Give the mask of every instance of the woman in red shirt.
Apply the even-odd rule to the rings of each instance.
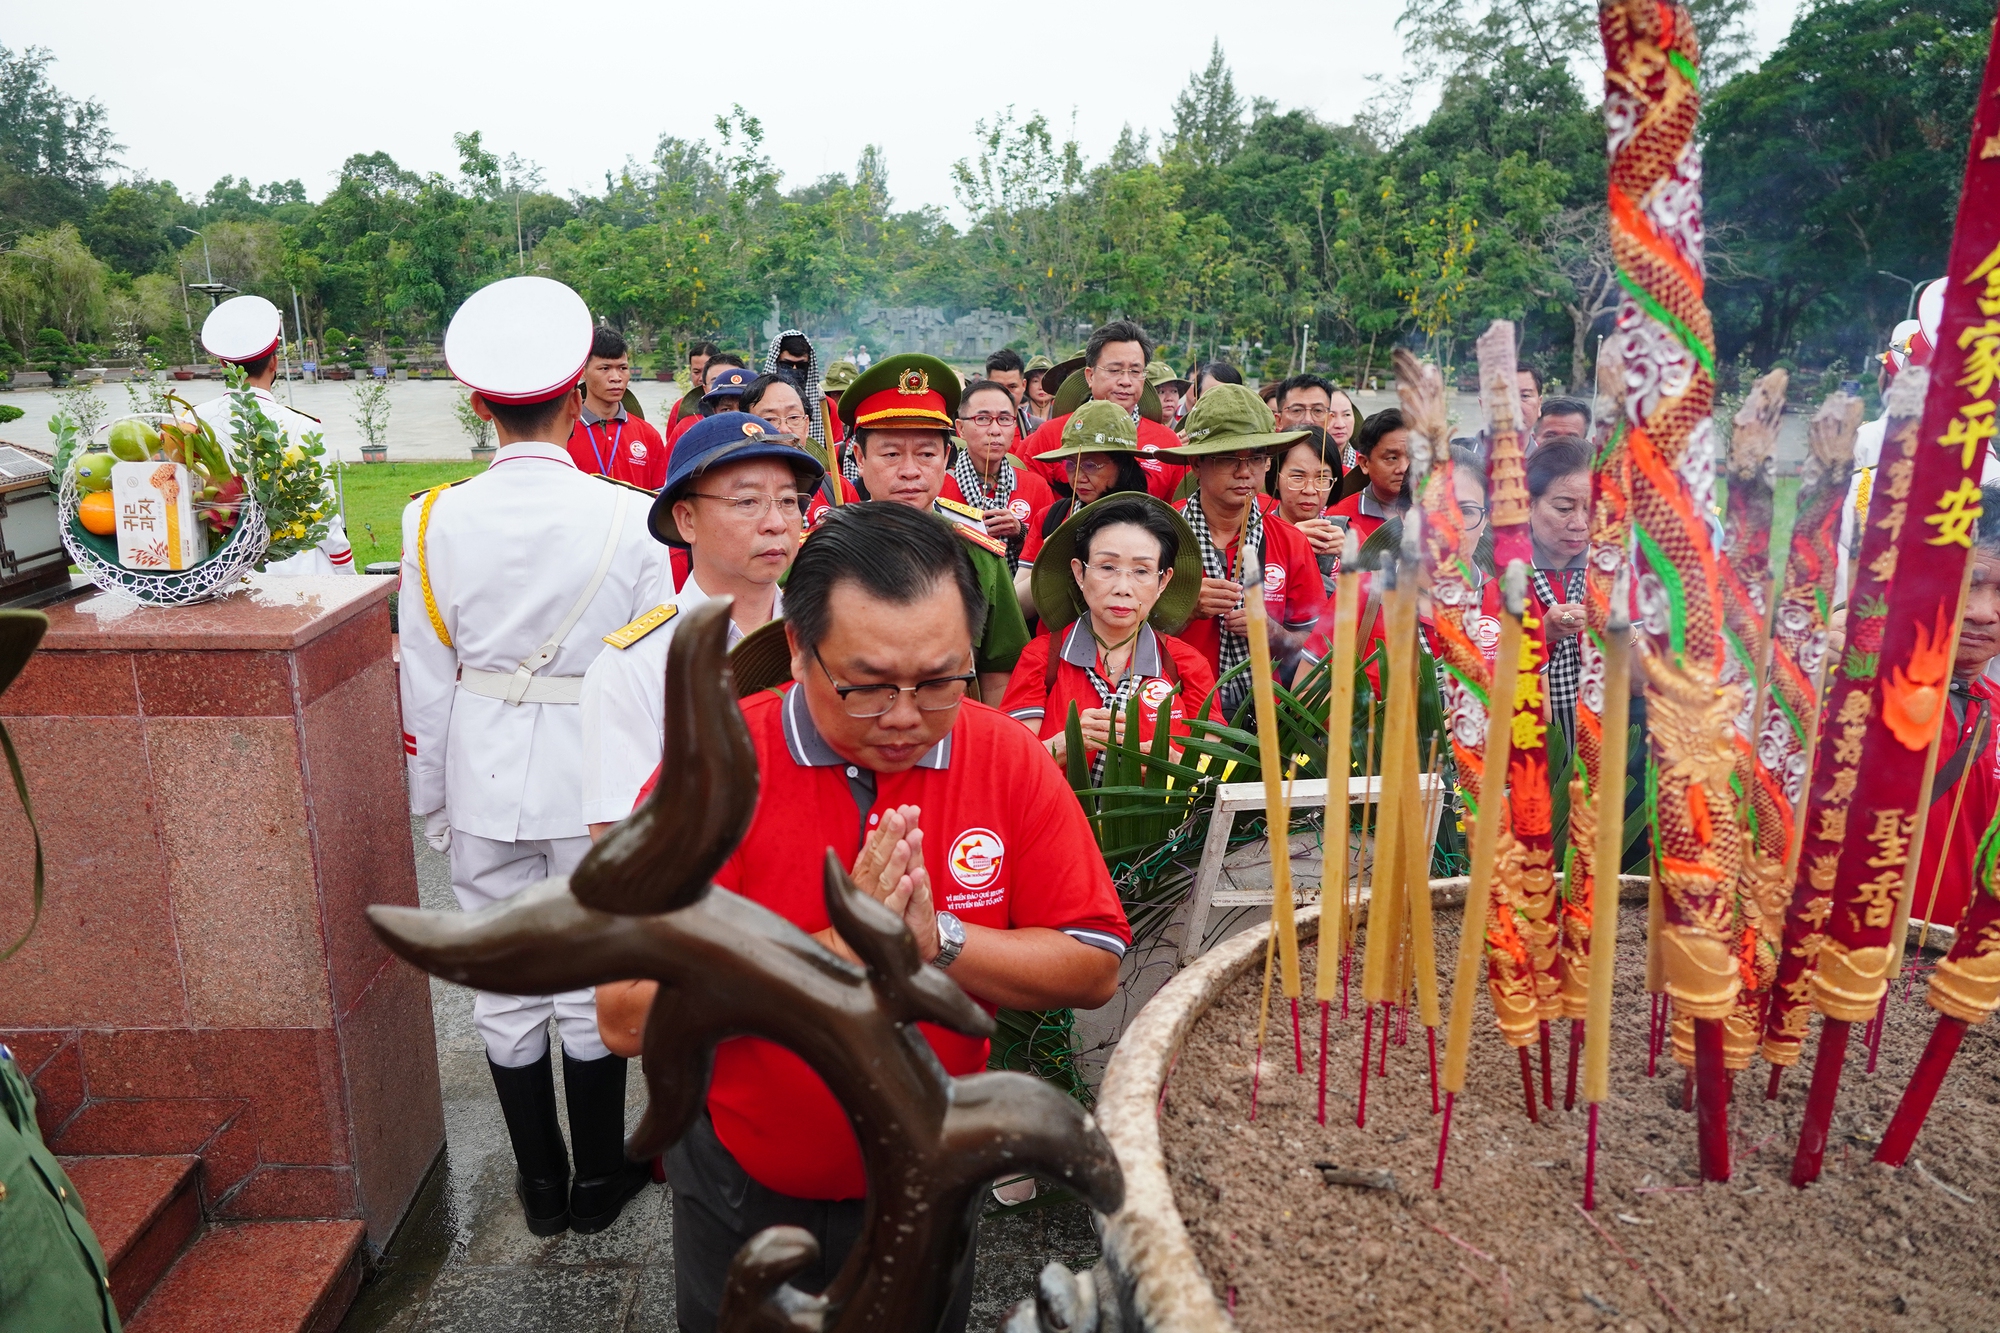
[[[1140,743],[1150,746],[1163,709],[1173,733],[1187,735],[1186,717],[1197,712],[1219,721],[1213,698],[1214,677],[1203,654],[1164,631],[1179,628],[1193,611],[1201,580],[1200,557],[1192,531],[1171,507],[1143,493],[1114,495],[1081,510],[1047,539],[1031,577],[1036,604],[1048,634],[1035,638],[1024,651],[1011,678],[1001,709],[1033,729],[1058,763],[1066,760],[1065,736],[1070,708],[1075,704],[1094,778],[1102,775],[1103,754],[1132,699],[1140,701]]]

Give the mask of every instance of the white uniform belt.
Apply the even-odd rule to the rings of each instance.
[[[517,699],[510,698],[520,677],[518,672],[491,672],[462,668],[458,682],[461,688],[478,695],[513,702],[553,704],[580,704],[583,676],[532,676]]]

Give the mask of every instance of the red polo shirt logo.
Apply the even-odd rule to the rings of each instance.
[[[1027,500],[1017,497],[1010,500],[1008,510],[1017,518],[1025,522],[1029,518],[1032,511]]]
[[[1280,563],[1267,563],[1264,569],[1265,595],[1267,599],[1275,599],[1281,596],[1285,588],[1287,573],[1285,566]]]
[[[629,451],[631,459],[636,463],[643,463],[647,456],[647,449],[643,440],[635,438],[630,442]]]
[[[1161,705],[1165,703],[1174,691],[1174,685],[1163,678],[1156,677],[1146,681],[1139,690],[1139,696],[1146,715],[1150,717],[1156,716]]]
[[[962,902],[967,906],[982,905],[974,897],[995,884],[1000,877],[1005,854],[1004,843],[997,833],[985,828],[974,828],[961,833],[953,845],[948,862],[950,873],[957,884],[973,893],[969,895],[952,894],[947,897],[947,907],[956,908]]]

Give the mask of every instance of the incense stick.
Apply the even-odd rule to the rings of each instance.
[[[1584,1207],[1594,1208],[1594,1183],[1599,1107],[1609,1094],[1609,1063],[1619,911],[1618,870],[1622,839],[1623,793],[1630,697],[1630,634],[1621,616],[1602,635],[1604,666],[1604,737],[1602,770],[1609,778],[1598,793],[1597,847],[1594,862],[1599,870],[1597,885],[1610,891],[1593,893],[1588,1005],[1584,1029],[1584,1099],[1589,1107]]]
[[[1327,1032],[1336,971],[1346,976],[1347,895],[1349,890],[1348,775],[1351,768],[1353,685],[1358,616],[1353,613],[1360,577],[1356,564],[1360,545],[1351,528],[1344,535],[1340,569],[1336,582],[1334,607],[1335,629],[1330,661],[1330,691],[1327,733],[1327,823],[1330,832],[1336,808],[1340,813],[1338,847],[1333,858],[1331,880],[1322,869],[1320,940],[1315,969],[1315,997],[1321,1005],[1321,1033],[1318,1068],[1318,1123],[1325,1124]],[[1343,993],[1343,1020],[1347,1008]]]

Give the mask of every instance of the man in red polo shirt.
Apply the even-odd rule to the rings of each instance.
[[[1262,589],[1268,613],[1272,656],[1282,678],[1321,614],[1327,597],[1310,542],[1298,529],[1257,502],[1274,455],[1304,437],[1304,431],[1276,432],[1273,415],[1256,392],[1242,385],[1216,384],[1201,396],[1185,420],[1186,443],[1172,456],[1195,467],[1199,487],[1179,508],[1196,535],[1203,566],[1202,589],[1194,617],[1178,636],[1205,654],[1220,683],[1220,704],[1226,717],[1248,696],[1251,681],[1247,670],[1224,682],[1221,677],[1248,659],[1241,552],[1248,550],[1262,565]]]
[[[1068,372],[1082,375],[1092,401],[1110,401],[1134,414],[1141,465],[1148,474],[1149,492],[1159,499],[1172,500],[1187,470],[1166,453],[1180,445],[1180,438],[1167,426],[1137,414],[1146,385],[1145,373],[1154,345],[1139,323],[1118,319],[1095,330],[1087,344],[1081,368]],[[1062,428],[1070,412],[1064,411],[1047,419],[1020,447],[1021,456],[1032,461],[1061,445]],[[1060,463],[1030,462],[1058,494],[1068,494],[1068,479]],[[1044,376],[1044,386],[1061,397],[1067,374],[1057,381],[1048,378],[1064,368],[1058,365]]]
[[[720,350],[712,341],[697,340],[690,343],[687,350],[686,364],[687,374],[683,382],[688,386],[683,395],[677,400],[667,416],[664,428],[670,438],[682,419],[698,417],[700,398],[705,389],[705,372],[708,360]]]
[[[984,621],[983,596],[961,543],[941,520],[903,505],[868,501],[837,509],[800,546],[785,592],[794,684],[782,695],[758,693],[741,706],[757,755],[761,792],[751,828],[715,882],[777,912],[847,958],[825,912],[821,868],[829,847],[853,870],[857,884],[904,917],[921,954],[988,1010],[1098,1007],[1111,997],[1130,932],[1087,822],[1061,774],[1024,726],[964,697],[973,674],[972,630]],[[718,1046],[705,1114],[669,1153],[678,1325],[691,1333],[713,1330],[729,1262],[750,1236],[770,1225],[804,1226],[820,1241],[820,1258],[791,1280],[805,1290],[821,1290],[840,1269],[866,1215],[864,1166],[849,1122],[822,1080],[795,1054],[761,1039],[739,1038]],[[636,1049],[655,983],[599,987],[601,1030],[615,1049]],[[920,1026],[947,1072],[961,1076],[986,1068],[988,1042]],[[963,1330],[969,1308],[971,1253],[943,1330]]]
[[[631,374],[627,342],[614,329],[597,327],[580,391],[584,401],[566,447],[577,468],[656,492],[665,476],[669,452],[658,431],[642,419],[628,415],[623,403]]]

